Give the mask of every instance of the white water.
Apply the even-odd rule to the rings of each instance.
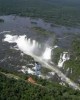
[[[7,37],[3,40],[8,42],[10,43],[12,43],[16,42],[17,38],[18,40],[18,36],[17,35],[13,36],[8,34],[4,36]]]
[[[29,55],[32,53],[33,55],[35,52],[36,56],[38,54],[37,51],[38,49],[38,53],[40,51],[41,53],[40,49],[41,45],[37,42],[35,41],[37,40],[33,40],[31,41],[30,37],[29,40],[26,36],[26,35],[19,36],[17,35],[12,36],[12,35],[7,34],[6,33],[5,38],[6,39],[2,40],[10,43],[16,43],[17,45],[15,46],[25,53]],[[53,50],[49,47],[46,47],[44,51],[42,51],[42,57],[41,55],[42,59],[48,60],[51,60],[51,50]]]
[[[59,46],[55,45],[53,48],[47,47],[44,52],[42,56],[42,59],[49,60],[51,60],[51,51]]]
[[[54,72],[60,77],[62,81],[66,83],[73,88],[76,89],[80,90],[80,87],[75,83],[67,77],[56,67],[55,67],[49,63],[41,57],[38,56],[34,54],[33,50],[36,49],[32,46],[33,44],[34,43],[31,44],[30,38],[29,41],[25,35],[23,36],[17,36],[17,37],[9,35],[5,35],[5,37],[4,41],[6,41],[10,43],[16,43],[18,48],[22,51],[24,52],[22,53],[24,53],[31,56],[32,57],[37,61],[41,63],[43,66],[44,67],[49,69]],[[48,51],[50,54],[47,55],[51,55],[51,54],[50,50],[51,51],[52,50],[48,49],[49,51]],[[46,48],[45,51],[43,54],[44,55],[46,51]],[[62,57],[65,58],[65,56]]]
[[[19,70],[17,71],[21,72],[26,73],[26,72],[33,75],[36,73],[30,68],[25,67],[27,66],[21,66],[23,67]]]
[[[10,43],[17,43],[17,49],[18,47],[21,51],[29,53],[32,53],[36,50],[34,49],[38,49],[38,42],[37,44],[36,40],[31,41],[30,37],[29,40],[26,36],[26,35],[19,36],[15,35],[13,36],[8,34],[6,35],[5,36],[4,42],[5,41],[6,41]]]
[[[12,31],[3,31],[1,32],[0,33],[1,34],[10,33]]]
[[[47,47],[45,51],[42,56],[43,59],[47,60],[51,60],[51,51],[52,49]]]
[[[70,57],[68,53],[69,52],[63,52],[62,54],[61,52],[59,63],[58,61],[58,66],[59,68],[63,67],[64,62],[70,59]]]

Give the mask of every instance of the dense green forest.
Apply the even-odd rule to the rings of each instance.
[[[27,65],[28,60],[31,59],[30,63],[31,63],[33,59],[32,58],[28,56],[24,56],[24,60],[25,58],[26,62],[21,62],[19,63],[17,59],[21,59],[20,52],[19,54],[17,50],[15,54],[13,50],[9,50],[7,47],[6,49],[6,53],[4,49],[2,52],[4,52],[0,54],[1,58],[4,55],[16,55],[15,60],[14,57],[11,61],[7,61],[3,64],[0,66],[5,68],[1,69],[0,67],[0,100],[41,100],[80,100],[80,91],[71,89],[69,86],[60,86],[58,82],[54,82],[36,77],[36,76],[31,75],[13,71],[13,69],[9,70],[8,68],[10,67],[8,63],[12,61],[12,64],[15,63],[15,68],[18,64],[23,65],[23,64]],[[48,22],[51,22],[54,27],[54,24],[69,26],[80,26],[80,0],[0,0],[0,16],[5,15],[14,15],[27,17],[37,18],[41,18]],[[65,62],[64,64],[65,68],[65,70],[68,68],[72,68],[72,74],[69,75],[69,78],[80,84],[80,61],[80,36],[76,38],[75,38],[69,51],[70,55],[70,60]],[[46,31],[46,30],[39,27],[33,27],[32,30],[38,34],[38,33],[43,36],[53,35],[52,34],[52,32]],[[64,51],[62,48],[56,48],[54,51],[52,60],[57,64],[60,58],[60,54]],[[27,80],[30,76],[35,80],[38,85],[29,83]],[[5,21],[2,19],[0,19],[0,23],[2,23]],[[46,68],[45,70],[44,68],[44,73],[47,72]],[[17,79],[13,78],[16,76]],[[33,22],[31,22],[35,24],[37,23]],[[55,40],[56,42],[58,41],[56,40]],[[6,75],[9,74],[9,76]],[[34,61],[33,63],[35,63]],[[2,48],[1,49],[2,51]]]
[[[76,81],[76,80],[80,78],[79,76],[80,74],[80,35],[77,39],[75,38],[72,44],[71,50],[70,51],[71,59],[65,63],[65,66],[67,69],[68,67],[73,69],[71,70],[73,71],[71,75],[70,74],[70,78],[71,78]],[[80,81],[79,82],[80,84]]]
[[[67,87],[65,87],[61,86],[56,83],[57,84],[48,81],[46,80],[39,79],[33,76],[32,75],[33,79],[35,79],[37,83],[41,84],[42,86],[35,85],[27,82],[27,81],[24,81],[25,78],[17,80],[13,79],[15,78],[10,78],[4,75],[0,72],[0,100],[15,100],[13,99],[18,100],[79,100],[80,98],[80,92],[78,91],[73,90]],[[28,76],[25,77],[27,77],[26,80],[27,80]]]
[[[47,21],[57,24],[64,25],[68,25],[73,26],[80,25],[80,0],[0,0],[0,15],[14,14],[22,16],[28,16],[33,17],[42,18],[46,21]]]

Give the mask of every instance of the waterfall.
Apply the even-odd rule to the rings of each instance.
[[[44,52],[42,56],[42,58],[46,60],[50,60],[51,58],[51,51],[52,49],[48,47],[47,47]]]
[[[32,47],[34,48],[36,45],[36,41],[34,39],[32,42]]]
[[[31,44],[31,40],[30,37],[27,41],[28,44]]]
[[[22,51],[28,54],[34,54],[38,56],[42,57],[42,59],[47,60],[51,60],[51,53],[52,49],[54,49],[58,46],[54,46],[54,48],[48,47],[44,45],[42,47],[41,44],[40,44],[35,40],[31,40],[31,38],[27,38],[27,36],[25,35],[16,36],[18,35],[11,36],[13,35],[6,34],[5,37],[4,41],[6,41],[10,43],[16,43],[17,44],[16,47],[20,49]]]
[[[58,67],[61,67],[59,68],[63,67],[64,62],[70,59],[70,57],[68,53],[69,52],[64,52],[62,53],[61,53],[59,62],[58,63]]]

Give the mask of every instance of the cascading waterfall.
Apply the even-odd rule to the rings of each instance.
[[[52,49],[48,47],[47,47],[44,52],[42,56],[43,59],[47,60],[51,60],[51,51]]]
[[[58,63],[58,67],[61,68],[63,67],[64,62],[70,59],[70,57],[68,53],[69,52],[65,52],[61,53],[59,62]]]
[[[36,41],[34,40],[33,39],[32,47],[34,48],[36,45]]]
[[[29,43],[30,45],[31,41],[30,37],[27,41],[28,45]]]
[[[19,36],[15,35],[14,36],[7,34],[6,33],[4,41],[6,41],[10,43],[16,43],[18,48],[24,52],[26,53],[27,51],[27,54],[31,54],[30,53],[34,54],[38,56],[39,54],[42,58],[42,59],[49,60],[51,60],[51,50],[54,48],[49,47],[45,47],[44,51],[43,48],[41,45],[42,44],[39,44],[36,40],[32,40],[32,42],[30,38],[28,39],[26,36],[26,35]],[[43,56],[41,56],[41,55],[42,55]]]
[[[61,79],[63,81],[69,85],[70,86],[74,88],[75,89],[76,89],[80,90],[80,87],[75,83],[67,77],[66,78],[66,74],[65,76],[57,67],[53,67],[55,66],[44,60],[49,59],[50,61],[51,56],[50,58],[51,54],[51,50],[53,49],[47,47],[43,52],[42,50],[43,54],[42,56],[35,55],[33,51],[35,51],[35,48],[40,49],[38,47],[38,43],[36,47],[36,43],[36,42],[33,43],[32,41],[32,44],[30,38],[29,41],[25,35],[21,36],[16,36],[18,35],[14,36],[10,35],[5,35],[5,39],[2,41],[5,41],[11,43],[16,43],[17,44],[17,48],[19,48],[19,50],[20,50],[26,54],[27,54],[33,57],[36,61],[40,62],[43,66],[44,67],[49,69],[56,73]],[[62,66],[64,62],[65,61],[69,59],[68,55],[66,58],[66,54],[65,52],[62,56],[61,54],[60,60],[58,64],[58,65]],[[35,43],[35,46],[32,45],[34,45]]]

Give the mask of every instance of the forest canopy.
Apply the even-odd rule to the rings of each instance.
[[[80,25],[80,0],[0,0],[0,15],[17,14],[15,15],[24,16],[35,17],[45,19],[43,20],[47,21],[57,24],[64,25],[73,26],[78,25],[76,26]]]

